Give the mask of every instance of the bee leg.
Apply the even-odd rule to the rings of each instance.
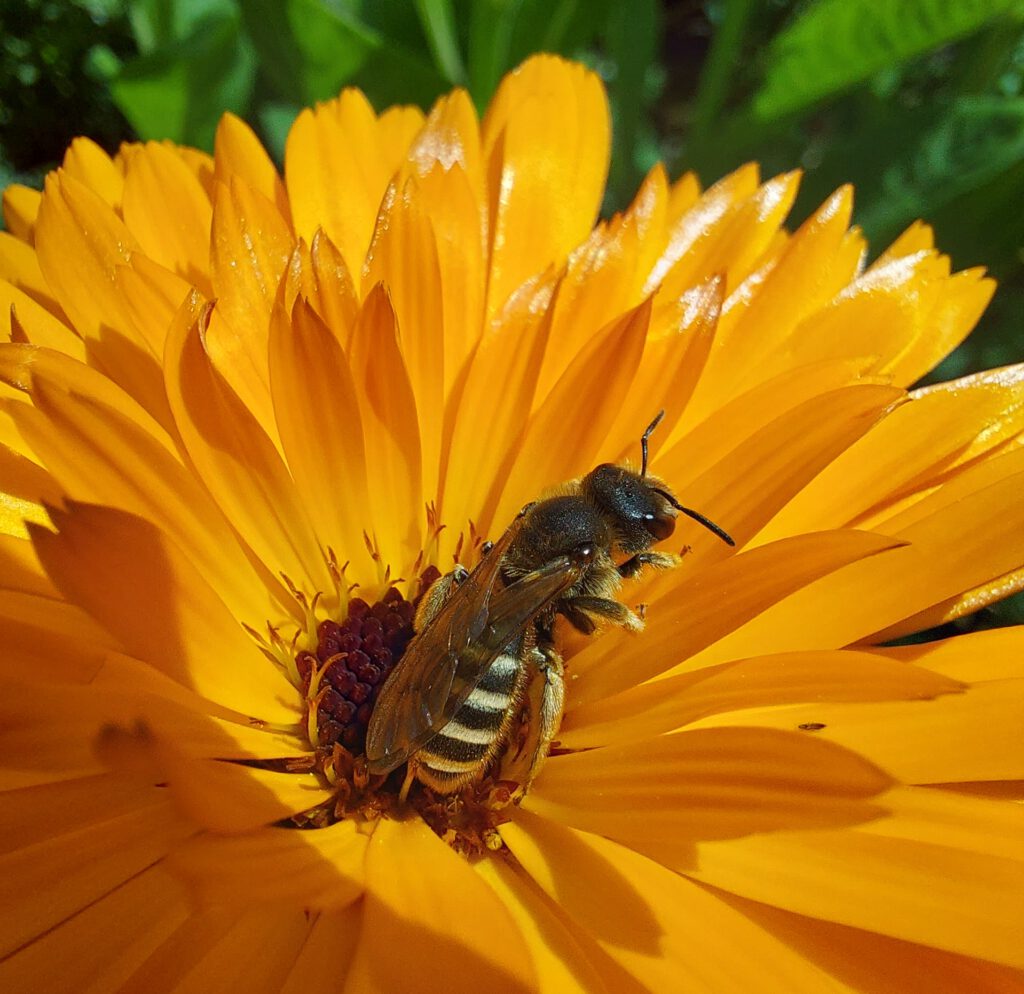
[[[520,784],[519,795],[526,794],[542,767],[561,722],[565,699],[564,672],[561,656],[551,647],[535,649],[530,655],[533,673],[527,698],[528,720],[528,735],[522,751],[527,757],[526,772],[516,778]]]
[[[401,788],[399,794],[399,803],[404,805],[406,801],[412,785],[416,778],[418,769],[418,765],[415,758],[410,758],[407,764],[406,774]]]
[[[670,553],[652,552],[640,552],[616,567],[621,577],[628,578],[636,577],[640,573],[644,566],[649,566],[655,569],[668,569],[677,566],[681,560],[679,556]]]
[[[572,624],[585,634],[593,633],[595,627],[594,622],[586,615],[596,615],[632,632],[642,631],[645,623],[636,614],[623,604],[613,599],[589,596],[578,596],[565,601],[560,608]],[[581,615],[589,627],[584,629],[576,620],[576,615]]]

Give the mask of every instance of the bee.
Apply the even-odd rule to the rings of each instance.
[[[644,628],[642,618],[614,597],[624,578],[636,577],[645,567],[664,570],[679,563],[676,555],[652,550],[655,544],[672,536],[679,513],[692,517],[732,546],[732,537],[706,517],[680,504],[665,482],[648,474],[648,439],[665,414],[661,411],[641,437],[642,463],[640,473],[616,464],[603,463],[581,478],[562,485],[554,494],[524,507],[510,527],[471,573],[459,566],[435,581],[422,600],[415,619],[415,636],[381,690],[368,726],[366,757],[370,774],[385,775],[408,762],[402,800],[415,778],[439,794],[451,794],[484,775],[506,745],[517,717],[527,708],[526,772],[520,784],[524,792],[536,777],[558,729],[564,705],[563,663],[555,645],[554,626],[557,616],[588,636],[604,621],[635,632]]]

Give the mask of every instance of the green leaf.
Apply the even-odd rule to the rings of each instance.
[[[451,0],[415,0],[415,6],[424,30],[434,61],[448,83],[459,85],[465,83],[466,75],[456,33],[454,13]]]
[[[246,28],[260,56],[260,68],[279,95],[287,101],[303,105],[335,96],[344,83],[350,80],[382,42],[381,36],[356,20],[351,20],[317,0],[286,0],[280,3],[267,3],[262,0],[241,0],[240,6]]]
[[[126,64],[111,85],[113,99],[142,139],[167,139],[212,150],[214,133],[222,112],[229,110],[244,116],[250,103],[255,75],[255,53],[243,34],[237,13],[221,12],[198,23],[190,36],[162,47]]]
[[[260,0],[239,0],[247,29],[260,55],[260,68],[276,92],[287,103],[306,105],[335,96],[344,85],[361,84],[373,100],[394,100],[423,104],[444,88],[441,76],[423,54],[380,32],[358,16],[353,5],[328,4],[322,0],[289,0],[271,5]]]
[[[883,172],[881,195],[857,216],[867,232],[890,236],[916,217],[933,215],[938,209],[969,192],[994,180],[1024,161],[1024,98],[961,97],[919,142],[902,146],[901,152]]]
[[[818,0],[770,42],[768,65],[763,83],[752,103],[754,115],[766,121],[794,113],[865,80],[881,70],[973,32],[993,20],[1019,7],[1019,0]]]

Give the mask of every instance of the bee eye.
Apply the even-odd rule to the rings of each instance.
[[[595,550],[593,546],[588,544],[578,546],[575,550],[575,557],[584,564],[589,564],[594,558],[595,554]]]
[[[455,582],[460,585],[466,581],[470,575],[467,569],[460,565],[456,565],[452,572],[452,576]]]
[[[675,526],[675,521],[674,517],[667,515],[659,515],[648,513],[643,515],[643,525],[646,531],[654,538],[658,541],[665,540],[673,534]]]

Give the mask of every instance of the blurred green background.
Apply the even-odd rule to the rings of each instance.
[[[916,217],[928,219],[957,268],[983,264],[1000,280],[1000,290],[975,335],[931,376],[941,380],[1024,358],[1024,0],[573,0],[6,0],[0,8],[0,186],[14,180],[38,185],[75,134],[88,134],[111,151],[125,138],[168,139],[210,149],[217,120],[225,109],[252,121],[279,163],[288,127],[300,107],[335,95],[345,85],[359,85],[379,109],[395,102],[427,105],[453,85],[464,85],[483,109],[503,73],[534,51],[554,51],[587,62],[606,80],[613,109],[615,142],[606,211],[626,205],[645,171],[661,158],[674,176],[693,168],[707,184],[748,159],[758,159],[766,175],[800,166],[806,173],[792,222],[797,223],[843,181],[857,187],[856,217],[877,253]],[[1024,597],[985,611],[969,625],[1024,621]]]

